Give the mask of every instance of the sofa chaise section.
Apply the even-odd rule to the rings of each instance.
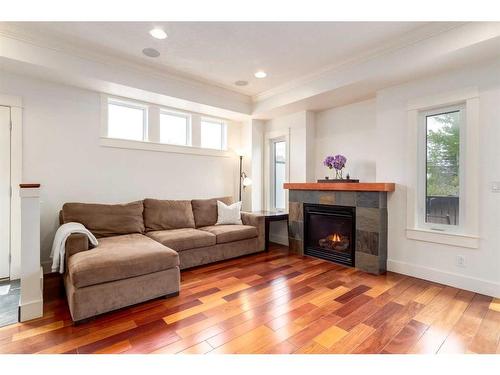
[[[87,238],[78,234],[71,235],[66,242],[66,270],[64,281],[71,315],[74,321],[80,321],[107,312],[163,296],[178,295],[180,288],[179,257],[175,251],[144,235],[143,210],[142,201],[123,205],[100,205],[96,204],[68,203],[63,206],[61,217],[63,223],[71,221],[81,222],[93,232],[99,240],[99,245],[91,250]]]

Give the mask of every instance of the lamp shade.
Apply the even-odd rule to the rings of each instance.
[[[242,183],[243,186],[246,187],[251,185],[252,184],[252,180],[248,177],[244,177]]]

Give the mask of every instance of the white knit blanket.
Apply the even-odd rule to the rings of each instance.
[[[55,235],[54,239],[51,253],[50,257],[51,257],[53,261],[52,266],[52,272],[59,270],[59,273],[64,273],[65,257],[65,246],[67,238],[72,234],[79,233],[87,235],[91,244],[97,247],[98,242],[94,235],[88,230],[80,223],[73,222],[69,222],[64,224],[59,227]]]

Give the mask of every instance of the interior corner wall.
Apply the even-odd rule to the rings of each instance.
[[[310,111],[305,111],[305,122],[306,138],[305,136],[306,148],[305,162],[306,172],[306,182],[316,182],[315,174],[316,176],[316,116],[314,112]]]
[[[104,147],[100,145],[100,93],[1,71],[0,80],[0,93],[23,97],[23,181],[41,183],[41,261],[46,268],[50,263],[49,256],[55,231],[58,226],[58,213],[65,202],[83,202],[116,203],[138,200],[148,197],[163,199],[186,199],[215,197],[227,195],[235,196],[238,171],[238,158],[231,157],[206,156]],[[234,138],[232,133],[227,141]]]

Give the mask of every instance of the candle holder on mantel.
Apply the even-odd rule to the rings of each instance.
[[[323,164],[330,169],[335,169],[336,174],[335,179],[331,179],[327,176],[323,179],[317,180],[318,183],[359,183],[359,179],[351,179],[348,173],[345,180],[342,176],[342,170],[345,166],[347,159],[345,156],[339,154],[334,156],[327,156],[324,161]]]

